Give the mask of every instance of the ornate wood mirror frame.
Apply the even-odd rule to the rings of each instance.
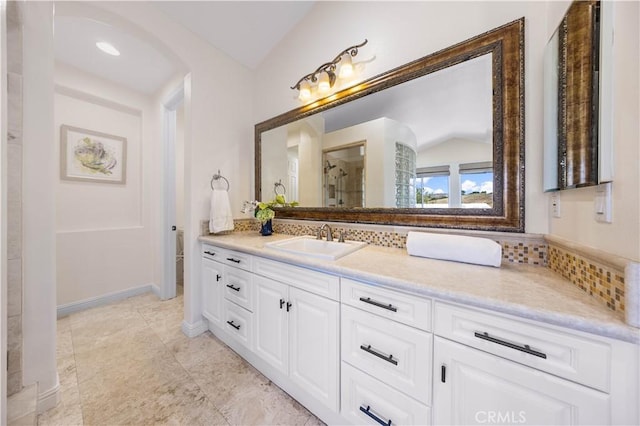
[[[279,208],[277,218],[282,218],[376,224],[524,232],[524,18],[515,21],[384,73],[323,99],[280,115],[255,125],[255,195],[258,200],[262,198],[261,177],[261,136],[264,132],[371,94],[485,54],[492,53],[493,81],[493,142],[494,200],[492,209],[462,208],[443,209],[433,208],[331,208],[309,207]]]
[[[559,39],[558,130],[558,189],[598,185],[598,128],[599,106],[598,93],[599,49],[599,25],[600,3],[596,0],[574,1],[559,26]]]

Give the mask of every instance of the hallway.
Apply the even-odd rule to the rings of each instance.
[[[318,419],[208,332],[192,339],[183,335],[180,329],[182,319],[183,295],[163,302],[150,292],[120,302],[76,313],[58,320],[57,343],[57,361],[62,399],[58,406],[38,417],[38,425],[113,425],[118,424],[241,425],[276,424],[309,425],[322,424]]]

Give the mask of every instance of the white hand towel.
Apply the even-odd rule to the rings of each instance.
[[[484,238],[462,236],[421,232],[408,232],[407,239],[407,250],[409,255],[476,264],[500,267],[502,251],[500,245],[494,241]]]
[[[209,229],[213,233],[217,233],[225,231],[229,231],[234,229],[234,224],[227,190],[219,190],[213,189],[211,197]]]

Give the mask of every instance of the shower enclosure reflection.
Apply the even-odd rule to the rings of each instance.
[[[360,143],[347,147],[343,147],[323,152],[323,207],[345,207],[349,208],[365,206],[365,143]]]

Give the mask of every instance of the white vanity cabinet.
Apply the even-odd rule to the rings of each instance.
[[[217,262],[203,257],[202,266],[201,283],[203,310],[203,316],[211,323],[219,327],[222,327],[223,301],[223,282],[222,282],[224,266]]]
[[[434,424],[443,425],[504,424],[565,425],[603,425],[611,423],[611,411],[609,395],[472,348],[437,337],[435,341],[434,362],[437,376],[434,385]]]
[[[210,330],[279,386],[328,424],[386,425],[531,424],[542,425],[639,424],[640,351],[638,345],[511,315],[413,294],[378,284],[362,282],[233,250],[203,244],[202,282],[203,316],[208,320]]]
[[[202,281],[203,316],[208,320],[211,331],[291,395],[329,423],[343,423],[339,415],[340,367],[339,341],[340,331],[340,281],[339,277],[242,253],[234,250],[203,244]]]
[[[621,368],[637,378],[637,347],[599,337],[503,315],[440,302],[436,302],[434,312],[434,354],[433,417],[434,423],[451,425],[490,424],[579,425],[633,424],[637,423],[637,407],[629,396],[637,395],[637,384],[625,385],[628,375],[622,373]],[[625,358],[630,362],[625,366]]]
[[[330,409],[337,412],[339,407],[339,302],[301,289],[293,285],[256,275],[254,281],[256,292],[255,327],[255,353],[283,374],[287,375],[292,382],[305,390]],[[318,274],[312,271],[304,271],[297,281],[304,282],[304,275],[309,273]],[[297,267],[281,264],[279,270]],[[338,286],[337,277],[326,276],[336,280],[334,285]]]
[[[201,284],[203,311],[203,315],[211,325],[226,331],[228,335],[244,346],[250,349],[253,345],[253,298],[254,294],[250,270],[251,266],[251,257],[245,254],[231,250],[224,249],[204,244],[202,251],[202,265]]]

